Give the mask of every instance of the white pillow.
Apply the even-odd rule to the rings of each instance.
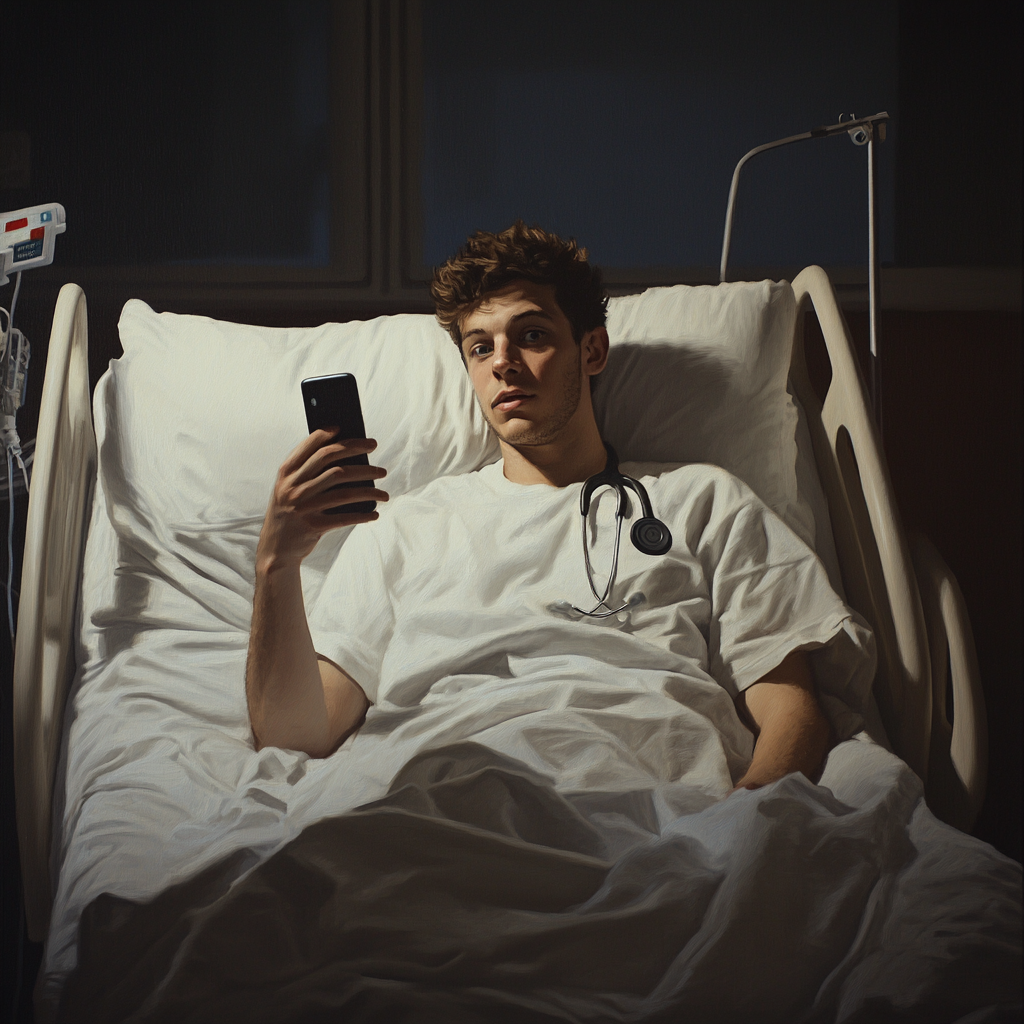
[[[805,422],[787,389],[797,308],[789,282],[731,282],[713,286],[674,286],[649,289],[641,294],[610,299],[607,325],[612,344],[607,367],[594,389],[595,413],[604,438],[615,447],[621,461],[711,462],[737,475],[821,557],[836,591],[843,592],[825,499],[819,481]]]
[[[263,518],[276,468],[307,433],[299,385],[304,377],[348,371],[357,377],[367,433],[381,442],[373,461],[389,467],[388,489],[395,494],[413,489],[441,474],[469,472],[496,458],[498,451],[480,411],[455,346],[429,315],[399,315],[306,329],[265,328],[155,311],[137,299],[126,303],[118,326],[125,355],[111,364],[120,413],[127,418],[118,428],[130,439],[122,455],[128,478],[140,484],[139,499],[166,521],[187,524],[250,516]]]
[[[712,286],[651,288],[642,294],[614,299],[609,303],[608,330],[613,342],[606,371],[598,379],[594,396],[598,424],[623,461],[712,462],[742,478],[767,504],[788,520],[795,517],[803,527],[796,488],[795,411],[786,390],[795,318],[795,297],[788,283],[760,282]]]
[[[457,349],[430,315],[399,315],[306,329],[264,328],[154,311],[137,299],[125,305],[119,325],[124,355],[114,362],[95,399],[105,405],[100,465],[110,517],[122,543],[122,570],[162,581],[233,628],[247,628],[255,547],[277,466],[307,432],[298,383],[307,376],[346,371],[358,379],[367,432],[381,442],[373,460],[390,471],[383,485],[394,497],[441,475],[468,472],[497,459],[499,450],[475,400]],[[815,544],[815,514],[797,476],[796,411],[786,388],[795,313],[794,293],[787,283],[763,282],[653,289],[610,301],[611,360],[594,393],[598,423],[623,460],[715,462],[742,478],[809,543]],[[330,533],[305,566],[307,590],[315,588],[348,531]],[[156,619],[175,625],[189,601],[167,606]],[[233,596],[218,604],[225,586]]]
[[[109,379],[96,392],[105,405],[100,443],[100,470],[111,520],[121,540],[120,571],[146,581],[144,602],[154,626],[189,627],[193,603],[205,628],[248,628],[256,543],[278,466],[307,433],[299,384],[304,377],[347,371],[357,377],[367,433],[381,442],[372,460],[390,471],[383,485],[393,496],[413,489],[439,475],[469,472],[498,458],[498,448],[478,407],[455,345],[429,315],[401,315],[307,329],[265,328],[155,311],[138,299],[127,302],[118,325],[125,355],[111,363]],[[303,566],[307,597],[311,599],[349,529],[330,532]]]

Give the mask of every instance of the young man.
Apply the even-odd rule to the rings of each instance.
[[[377,520],[379,515],[324,515],[340,498],[330,487],[343,479],[366,481],[366,488],[345,491],[345,502],[389,499],[374,483],[386,474],[380,467],[327,468],[338,456],[373,452],[375,441],[338,439],[319,431],[299,445],[280,469],[260,539],[246,685],[255,743],[297,749],[324,758],[361,725],[372,704],[372,734],[387,733],[409,754],[451,741],[474,740],[526,764],[566,791],[658,789],[672,813],[720,798],[737,787],[758,788],[797,770],[814,779],[830,746],[830,726],[816,695],[806,650],[844,647],[848,668],[836,674],[835,695],[855,707],[870,681],[870,641],[829,587],[818,559],[739,482],[714,466],[624,467],[624,472],[643,477],[658,516],[672,529],[673,548],[655,558],[622,544],[615,595],[643,595],[626,613],[604,619],[568,619],[552,610],[555,599],[585,600],[587,587],[579,544],[581,482],[604,469],[608,456],[594,417],[589,383],[606,366],[609,344],[600,276],[577,245],[520,223],[497,235],[480,232],[434,275],[438,318],[458,346],[483,412],[498,438],[503,461],[476,474],[435,482],[384,511],[381,523],[352,533],[308,624],[298,568],[326,530]],[[615,528],[610,501],[596,496],[591,516],[596,571],[611,563]]]

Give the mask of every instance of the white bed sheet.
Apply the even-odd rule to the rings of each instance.
[[[84,909],[104,892],[128,900],[145,900],[242,850],[232,870],[243,874],[301,835],[304,826],[380,798],[398,767],[352,756],[353,744],[326,761],[272,749],[253,752],[243,684],[252,590],[251,568],[262,510],[234,519],[213,508],[177,524],[151,521],[147,479],[120,480],[130,491],[108,503],[100,477],[87,546],[78,675],[72,689],[55,811],[53,862],[56,895],[42,971],[42,1011],[54,1012],[63,982],[76,964],[78,921]],[[700,948],[720,966],[731,953],[715,936],[731,921],[764,922],[765,906],[744,906],[745,892],[786,892],[780,862],[762,858],[764,844],[748,823],[775,815],[806,856],[839,842],[850,830],[864,832],[860,853],[872,866],[874,881],[863,882],[862,866],[846,862],[813,897],[832,907],[846,887],[886,885],[911,862],[920,865],[934,917],[961,913],[946,857],[953,850],[960,869],[980,878],[995,913],[986,921],[974,905],[949,939],[924,948],[940,958],[955,936],[980,930],[979,957],[991,942],[1020,949],[1011,921],[1014,890],[1019,914],[1019,866],[935,822],[923,804],[919,783],[906,767],[862,737],[836,748],[819,788],[795,779],[756,794],[739,794],[680,820],[656,840],[609,820],[601,839],[606,865],[621,861],[625,879],[649,856],[688,835],[725,874],[736,869],[736,902],[707,918],[687,940],[673,975],[666,974],[660,992],[685,988]],[[864,993],[898,984],[900,975],[879,960],[884,944],[864,946],[851,903],[839,928],[850,944],[834,951],[830,994],[809,1019],[828,1019],[844,999],[855,1009]],[[343,537],[328,536],[304,566],[304,587],[312,603]],[[765,980],[799,949],[781,944],[758,968]],[[104,461],[105,405],[102,381],[94,404],[101,465]],[[856,970],[876,978],[842,995]],[[914,919],[904,898],[899,927],[914,927]],[[813,929],[792,935],[792,943],[814,942]],[[790,896],[797,899],[799,878],[790,877]],[[666,892],[684,883],[665,875]],[[626,998],[630,1013],[648,1011]],[[876,827],[880,815],[892,814],[884,828]],[[780,894],[771,905],[779,908],[790,897]]]
[[[406,779],[390,805],[325,819],[301,833],[299,825],[346,809],[375,790],[344,755],[315,763],[275,751],[245,755],[242,744],[210,731],[193,738],[187,751],[168,742],[125,787],[88,784],[90,811],[76,823],[80,853],[64,867],[69,883],[64,914],[110,892],[88,909],[89,969],[72,977],[60,1019],[77,1020],[85,1007],[99,1019],[149,1021],[282,1021],[316,1019],[487,1021],[648,1021],[691,1019],[713,1022],[957,1020],[969,1012],[1019,1001],[1020,866],[935,820],[924,805],[920,783],[902,762],[861,736],[835,748],[818,787],[797,774],[757,792],[740,792],[647,834],[576,816],[526,770],[481,779],[479,749],[449,748],[436,791],[449,782],[489,785],[482,798],[454,793],[455,819],[424,812]],[[128,845],[117,840],[118,820],[137,822],[159,776],[159,830]],[[515,827],[496,835],[473,820],[473,809]],[[124,902],[150,899],[178,880],[182,887],[141,908]],[[206,665],[215,676],[241,658]],[[164,712],[160,725],[174,731],[176,714]]]
[[[326,999],[355,997],[351,977],[377,990],[422,969],[420,958],[451,956],[451,942],[492,950],[480,963],[486,985],[410,988],[413,1011],[453,1021],[489,1019],[494,1012],[556,1014],[579,1020],[645,1020],[683,1011],[711,1020],[772,1020],[786,1005],[810,1020],[856,1020],[901,1001],[959,1006],[943,987],[944,962],[959,964],[957,978],[986,967],[992,1003],[1014,999],[1007,963],[1019,962],[1019,865],[936,821],[924,805],[920,783],[905,765],[861,735],[833,750],[819,787],[795,776],[760,792],[736,794],[649,832],[629,824],[640,816],[581,806],[598,835],[597,847],[540,856],[556,880],[566,864],[589,856],[604,879],[585,903],[530,920],[528,934],[537,959],[520,968],[538,983],[503,983],[510,942],[524,925],[516,916],[509,941],[488,934],[496,909],[485,905],[461,932],[386,968],[337,959],[339,977],[291,987],[242,1013],[245,1019],[299,1019]],[[247,622],[232,622],[231,603],[246,601],[245,581],[238,581],[226,609],[207,608],[201,629],[178,629],[182,603],[194,600],[154,569],[147,577],[139,566],[111,580],[100,572],[86,574],[96,585],[84,596],[83,667],[73,693],[55,865],[61,875],[44,960],[41,1010],[55,1014],[63,985],[76,963],[79,917],[101,894],[143,902],[240,852],[226,869],[236,877],[237,900],[266,859],[290,843],[287,865],[316,838],[304,826],[323,820],[345,832],[345,813],[384,796],[398,768],[371,745],[348,744],[326,761],[274,749],[253,752],[244,695]],[[648,966],[623,975],[615,942],[603,945],[587,931],[609,907],[650,944],[649,914],[675,914],[680,906],[704,908],[656,940],[663,972],[652,982]],[[162,994],[139,1019],[223,1019],[224,1005],[200,1003],[188,957],[181,957],[160,987]],[[86,556],[94,567],[132,562],[106,518],[100,489]],[[231,948],[220,916],[203,912],[195,942]],[[728,987],[738,957],[747,961],[750,996],[735,991],[710,1018],[707,1009]],[[548,949],[567,940],[569,951],[552,974]],[[486,869],[473,863],[473,836],[464,856],[465,880]],[[415,909],[423,921],[449,912],[445,902]],[[510,807],[509,817],[528,823],[535,801]],[[578,956],[597,957],[586,981],[574,973]],[[143,995],[129,984],[120,991],[130,1001]],[[310,966],[300,961],[287,968],[305,976]],[[309,947],[340,940],[326,933]],[[392,922],[397,935],[416,922]],[[316,912],[298,901],[295,915]]]

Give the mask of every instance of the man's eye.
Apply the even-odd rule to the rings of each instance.
[[[524,332],[523,337],[524,342],[531,344],[538,343],[544,337],[545,333],[542,329],[536,328],[531,328]]]
[[[487,354],[493,347],[488,343],[479,343],[471,347],[469,354],[472,356],[477,357]]]

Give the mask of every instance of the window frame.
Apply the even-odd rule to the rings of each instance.
[[[203,303],[231,303],[247,300],[255,306],[336,303],[354,294],[362,298],[374,290],[374,236],[377,217],[374,180],[381,162],[374,114],[380,100],[378,82],[380,56],[375,34],[378,27],[372,0],[332,0],[329,80],[330,166],[330,264],[322,266],[223,264],[70,264],[60,261],[59,242],[55,262],[32,275],[39,283],[76,280],[91,294],[129,290],[170,303],[187,295],[200,296]],[[68,210],[69,230],[74,230],[74,210]]]

